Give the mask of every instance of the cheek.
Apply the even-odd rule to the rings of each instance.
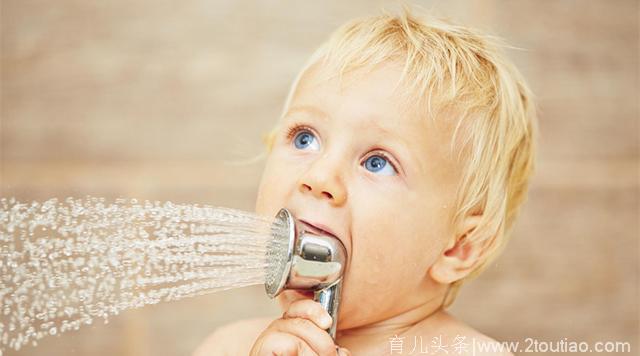
[[[432,263],[439,250],[441,235],[446,234],[447,222],[444,211],[438,208],[439,204],[438,198],[434,196],[425,199],[425,195],[409,191],[373,191],[369,190],[354,198],[364,197],[352,203],[359,205],[353,207],[352,240],[355,262],[376,272],[375,276],[380,276],[381,283],[387,283],[390,278],[406,275],[411,276],[415,279],[423,277],[414,275],[420,271],[426,271]],[[372,284],[377,279],[369,279]]]
[[[353,237],[353,273],[359,274],[353,277],[362,283],[363,289],[383,289],[389,294],[395,294],[388,286],[402,286],[397,288],[397,293],[402,293],[412,285],[418,284],[423,276],[423,270],[426,270],[431,255],[429,251],[428,236],[419,236],[417,232],[423,230],[410,216],[398,214],[381,217],[375,217],[357,227]]]
[[[418,293],[422,290],[428,269],[437,258],[441,243],[441,236],[447,232],[446,214],[436,208],[439,204],[435,200],[427,201],[420,195],[415,195],[405,192],[402,198],[379,195],[385,197],[384,201],[373,201],[369,194],[366,204],[360,204],[359,208],[354,207],[351,266],[345,277],[343,301],[345,327],[371,322],[385,315],[390,315],[409,306],[414,300],[406,296]]]
[[[287,168],[281,164],[277,156],[272,153],[267,160],[260,182],[257,194],[255,209],[255,213],[270,217],[275,215],[284,205],[291,190],[291,185],[296,182],[291,180],[292,175],[287,173]]]

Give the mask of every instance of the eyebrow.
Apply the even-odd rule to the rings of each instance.
[[[306,105],[302,105],[300,106],[296,106],[289,108],[285,114],[284,113],[283,118],[297,112],[307,112],[312,114],[325,120],[328,119],[328,115],[325,112],[318,108],[313,106]]]
[[[401,145],[402,149],[409,160],[414,162],[417,166],[416,168],[421,168],[421,164],[420,162],[406,143],[403,137],[374,121],[374,122],[359,125],[360,128],[373,129],[390,137]],[[324,121],[328,121],[329,115],[322,110],[314,106],[306,105],[300,105],[291,107],[290,107],[283,116],[283,119],[297,112],[306,112],[311,114],[315,117],[322,119]]]
[[[330,116],[320,109],[316,107],[307,105],[302,105],[300,106],[295,106],[290,108],[283,117],[287,117],[294,113],[299,112],[305,112],[309,113],[314,114],[314,116],[326,121]],[[372,128],[379,132],[383,133],[394,138],[399,141],[404,141],[401,136],[397,134],[385,127],[374,121],[373,122],[361,124],[358,126],[361,128]]]

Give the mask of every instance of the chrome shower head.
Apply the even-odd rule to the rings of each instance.
[[[273,298],[286,289],[314,291],[314,300],[319,302],[332,317],[333,323],[327,331],[334,339],[336,330],[342,280],[347,259],[346,250],[342,242],[335,237],[316,233],[295,218],[287,209],[283,208],[279,211],[271,228],[272,239],[267,248],[267,267],[265,283],[265,289],[268,296]]]

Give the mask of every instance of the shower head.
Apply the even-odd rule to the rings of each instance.
[[[287,209],[283,208],[279,211],[271,228],[272,239],[267,248],[267,267],[265,283],[265,289],[268,296],[273,298],[286,289],[313,291],[314,297],[332,317],[333,323],[327,331],[334,339],[336,330],[342,280],[346,262],[346,250],[341,241],[332,236],[316,233],[309,227],[295,218]]]

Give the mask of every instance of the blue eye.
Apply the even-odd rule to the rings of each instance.
[[[386,158],[380,155],[375,155],[368,158],[365,162],[365,168],[373,172],[381,172],[387,167],[385,175],[395,175],[395,171],[394,167],[390,164]]]
[[[315,136],[311,133],[307,131],[301,131],[300,133],[296,135],[294,139],[294,143],[295,147],[299,149],[303,149],[315,142],[316,142]]]
[[[297,149],[303,150],[313,145],[315,150],[319,150],[319,143],[315,136],[307,126],[298,125],[289,129],[286,135],[287,139],[293,141],[294,145]],[[398,173],[393,163],[382,153],[371,156],[364,162],[365,168],[375,173],[382,172],[382,175],[387,175],[392,176]]]

